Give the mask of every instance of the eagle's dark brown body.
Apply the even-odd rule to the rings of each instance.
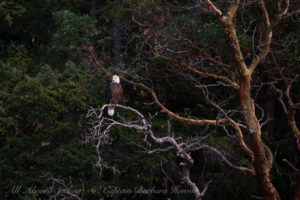
[[[118,104],[119,100],[121,97],[123,90],[121,84],[113,82],[112,82],[108,84],[106,88],[105,96],[106,104],[111,104],[113,105]]]

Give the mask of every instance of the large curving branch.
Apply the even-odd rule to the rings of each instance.
[[[197,138],[194,142],[190,143],[186,143],[174,137],[174,135],[170,135],[162,137],[158,137],[153,133],[151,125],[146,119],[144,115],[139,111],[129,106],[125,106],[117,104],[116,107],[128,111],[132,112],[138,116],[138,120],[134,121],[127,121],[121,118],[115,119],[105,117],[104,113],[104,109],[110,105],[105,104],[100,108],[91,108],[86,116],[90,119],[92,126],[92,130],[98,130],[96,131],[92,131],[91,136],[87,138],[91,142],[96,141],[103,137],[110,137],[109,134],[111,129],[116,126],[119,126],[136,130],[140,132],[143,132],[145,137],[144,141],[150,138],[157,144],[167,144],[171,145],[163,149],[160,148],[148,151],[148,153],[152,153],[163,152],[170,150],[175,150],[178,156],[184,160],[179,164],[182,168],[182,172],[181,174],[182,180],[194,193],[195,199],[200,200],[204,195],[209,185],[210,181],[205,184],[204,188],[201,192],[197,185],[191,180],[190,175],[190,169],[194,162],[193,158],[191,157],[190,152],[199,150],[205,148],[210,150],[217,154],[227,164],[231,167],[235,169],[252,173],[253,170],[246,167],[242,167],[236,166],[229,161],[221,152],[216,149],[205,144],[202,144],[203,138]]]
[[[88,141],[93,143],[93,141],[98,140],[104,135],[106,136],[109,135],[111,129],[115,126],[119,126],[134,129],[144,133],[145,137],[144,142],[148,136],[156,143],[161,144],[170,144],[172,148],[167,149],[175,149],[179,157],[183,159],[183,161],[180,165],[182,166],[182,181],[194,192],[195,200],[200,200],[204,196],[206,191],[207,191],[208,185],[211,181],[207,182],[204,187],[204,188],[201,192],[197,185],[191,180],[190,175],[190,169],[194,162],[190,154],[184,150],[183,143],[178,143],[174,137],[170,136],[160,137],[156,137],[154,133],[153,133],[151,129],[151,125],[146,119],[142,113],[135,109],[131,107],[117,104],[116,107],[135,113],[139,119],[138,121],[132,121],[128,122],[124,120],[118,120],[107,118],[103,115],[105,108],[110,106],[106,104],[99,108],[91,108],[88,112],[87,116],[90,120],[92,125],[92,130],[95,129],[98,131],[92,131],[90,136],[87,139]]]
[[[239,143],[243,149],[250,157],[253,162],[254,158],[254,155],[252,151],[246,144],[244,141],[243,136],[242,130],[236,122],[230,118],[225,118],[216,120],[202,119],[195,119],[183,117],[177,114],[176,114],[164,106],[159,100],[154,90],[148,87],[142,83],[138,83],[120,76],[121,80],[122,80],[134,86],[136,86],[142,89],[144,89],[151,95],[155,102],[157,106],[158,106],[172,118],[180,121],[189,123],[193,124],[204,125],[212,125],[216,126],[218,124],[229,124],[236,130],[236,134],[239,141]],[[94,55],[93,51],[90,55],[90,56],[93,60],[94,61],[96,66],[100,68],[107,76],[111,77],[112,75],[109,71],[105,69],[104,65],[99,62]]]

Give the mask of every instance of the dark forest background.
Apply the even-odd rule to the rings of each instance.
[[[206,5],[196,1],[156,1],[116,0],[112,1],[80,0],[19,0],[0,2],[0,199],[50,199],[58,188],[68,188],[73,192],[81,189],[80,193],[70,199],[161,199],[194,199],[193,194],[172,193],[171,188],[178,187],[185,190],[189,188],[180,180],[180,160],[175,151],[149,154],[139,146],[148,146],[143,143],[144,135],[138,131],[121,127],[112,128],[112,143],[102,148],[102,159],[110,166],[115,166],[121,173],[115,174],[111,168],[104,168],[101,172],[95,165],[99,160],[93,145],[84,142],[90,126],[86,114],[91,107],[100,107],[105,104],[104,97],[105,86],[112,79],[95,64],[94,57],[109,71],[131,80],[143,83],[154,89],[161,103],[179,116],[201,119],[216,119],[221,115],[217,108],[211,105],[199,87],[206,84],[215,101],[228,99],[223,105],[228,110],[241,110],[238,96],[234,95],[236,91],[219,86],[212,86],[215,82],[214,78],[202,76],[179,68],[178,64],[155,55],[153,48],[159,53],[180,59],[184,62],[215,67],[203,54],[200,58],[194,55],[200,54],[189,49],[188,41],[176,40],[171,37],[187,38],[216,59],[234,67],[231,48],[223,28],[216,16],[210,13]],[[300,168],[300,156],[295,137],[288,124],[289,120],[279,100],[281,91],[286,90],[285,80],[292,81],[290,95],[294,102],[300,102],[300,79],[296,77],[300,70],[300,19],[299,14],[300,4],[298,0],[290,3],[289,15],[281,19],[274,29],[270,51],[265,58],[258,66],[252,80],[252,95],[257,105],[257,116],[261,118],[263,109],[263,121],[270,119],[262,128],[262,139],[269,147],[273,153],[274,160],[270,175],[272,182],[282,199],[292,199],[297,185],[297,172]],[[172,118],[153,102],[153,98],[147,91],[121,80],[124,91],[120,104],[133,107],[148,117],[158,114],[152,119],[152,130],[159,136],[166,136],[169,123],[173,132],[185,142],[213,133],[202,142],[218,149],[236,166],[247,166],[250,160],[238,144],[232,128],[192,125]],[[201,189],[206,182],[212,180],[203,199],[257,199],[263,197],[254,176],[228,166],[219,156],[208,150],[200,149],[191,153],[194,163],[191,169],[191,178]],[[236,20],[237,33],[246,62],[257,49],[265,30],[262,20],[262,15],[257,6],[257,1],[241,1]],[[271,18],[275,16],[276,1],[265,0]],[[116,108],[118,114],[129,120],[134,120],[135,115],[128,111]],[[167,194],[157,194],[147,191],[140,189],[167,189]],[[230,3],[226,1],[216,1],[217,6],[226,9]],[[114,189],[133,190],[128,194],[115,194]],[[54,191],[41,194],[36,191],[54,186]],[[233,70],[232,79],[238,81],[237,70]],[[242,115],[234,114],[233,119],[243,121]],[[299,110],[295,114],[298,127],[300,122]],[[247,136],[248,132],[244,131],[245,143],[249,143]],[[35,187],[36,192],[27,192],[30,187]],[[14,191],[18,185],[22,187],[19,191]],[[288,100],[283,96],[284,104]],[[149,148],[161,148],[155,145]],[[57,199],[63,199],[58,194]]]

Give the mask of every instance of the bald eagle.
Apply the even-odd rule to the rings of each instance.
[[[119,76],[115,75],[113,75],[112,80],[113,81],[109,83],[106,88],[105,95],[106,104],[109,104],[108,110],[108,114],[111,116],[115,115],[114,114],[114,109],[116,104],[118,104],[118,102],[121,97],[123,91],[122,87],[120,83],[120,79]]]

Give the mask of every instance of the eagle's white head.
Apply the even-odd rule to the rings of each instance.
[[[120,83],[120,80],[119,76],[115,75],[113,75],[112,80],[112,82],[116,83]]]

